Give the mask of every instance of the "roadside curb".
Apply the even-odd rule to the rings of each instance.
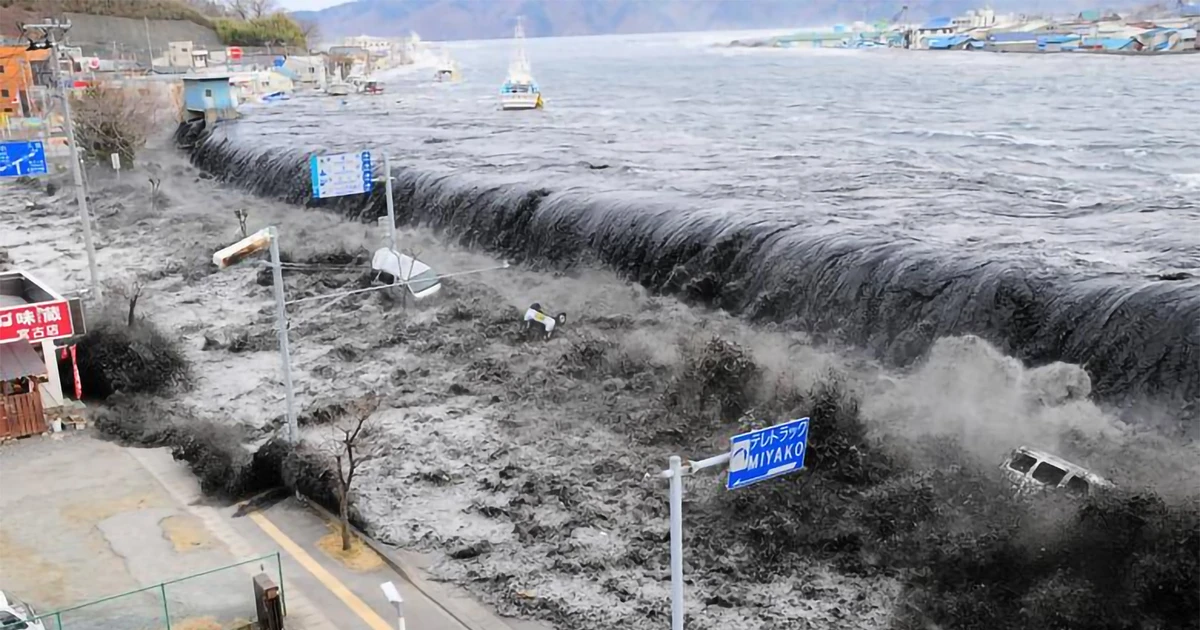
[[[469,630],[513,630],[502,619],[474,600],[453,594],[443,587],[422,577],[420,568],[403,558],[405,552],[391,548],[367,535],[351,524],[351,531],[358,537],[391,568],[409,582],[420,592],[449,615]],[[326,521],[340,526],[340,520],[316,502],[302,495],[297,495],[303,498],[303,504]]]

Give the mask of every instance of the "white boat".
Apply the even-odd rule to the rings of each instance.
[[[529,62],[525,54],[524,45],[524,33],[522,21],[518,18],[515,34],[516,48],[513,60],[510,64],[507,77],[500,91],[500,101],[502,110],[522,110],[539,109],[543,107],[543,101],[539,86],[532,75]]]
[[[460,78],[459,68],[456,62],[452,59],[447,51],[443,51],[434,75],[435,82],[457,82]]]
[[[327,94],[334,96],[345,96],[350,94],[355,89],[351,84],[344,82],[331,82],[326,89]]]

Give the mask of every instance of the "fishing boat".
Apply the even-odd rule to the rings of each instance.
[[[434,75],[435,82],[457,82],[460,78],[459,69],[457,63],[452,59],[447,51],[443,51]]]
[[[524,45],[524,33],[522,21],[518,18],[514,39],[516,44],[514,58],[510,64],[507,77],[500,91],[500,101],[502,110],[522,110],[539,109],[543,107],[543,99],[538,85],[532,75],[529,62],[525,54]]]

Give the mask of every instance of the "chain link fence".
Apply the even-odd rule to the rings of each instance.
[[[0,619],[0,630],[239,630],[253,628],[257,617],[253,576],[266,573],[279,588],[279,596],[286,616],[286,601],[280,553],[275,553],[112,596],[49,613],[41,613],[24,620],[6,623]]]

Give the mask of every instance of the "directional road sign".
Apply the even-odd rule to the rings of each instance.
[[[731,490],[802,469],[807,448],[810,419],[805,417],[762,429],[734,436],[731,440],[730,457],[728,471],[727,488]]]
[[[373,186],[373,175],[370,151],[361,152],[319,156],[313,155],[310,159],[310,166],[313,194],[314,198],[324,198],[369,193]]]
[[[0,177],[15,177],[22,176],[43,175],[48,173],[48,165],[46,160],[44,146],[41,141],[0,142]]]

